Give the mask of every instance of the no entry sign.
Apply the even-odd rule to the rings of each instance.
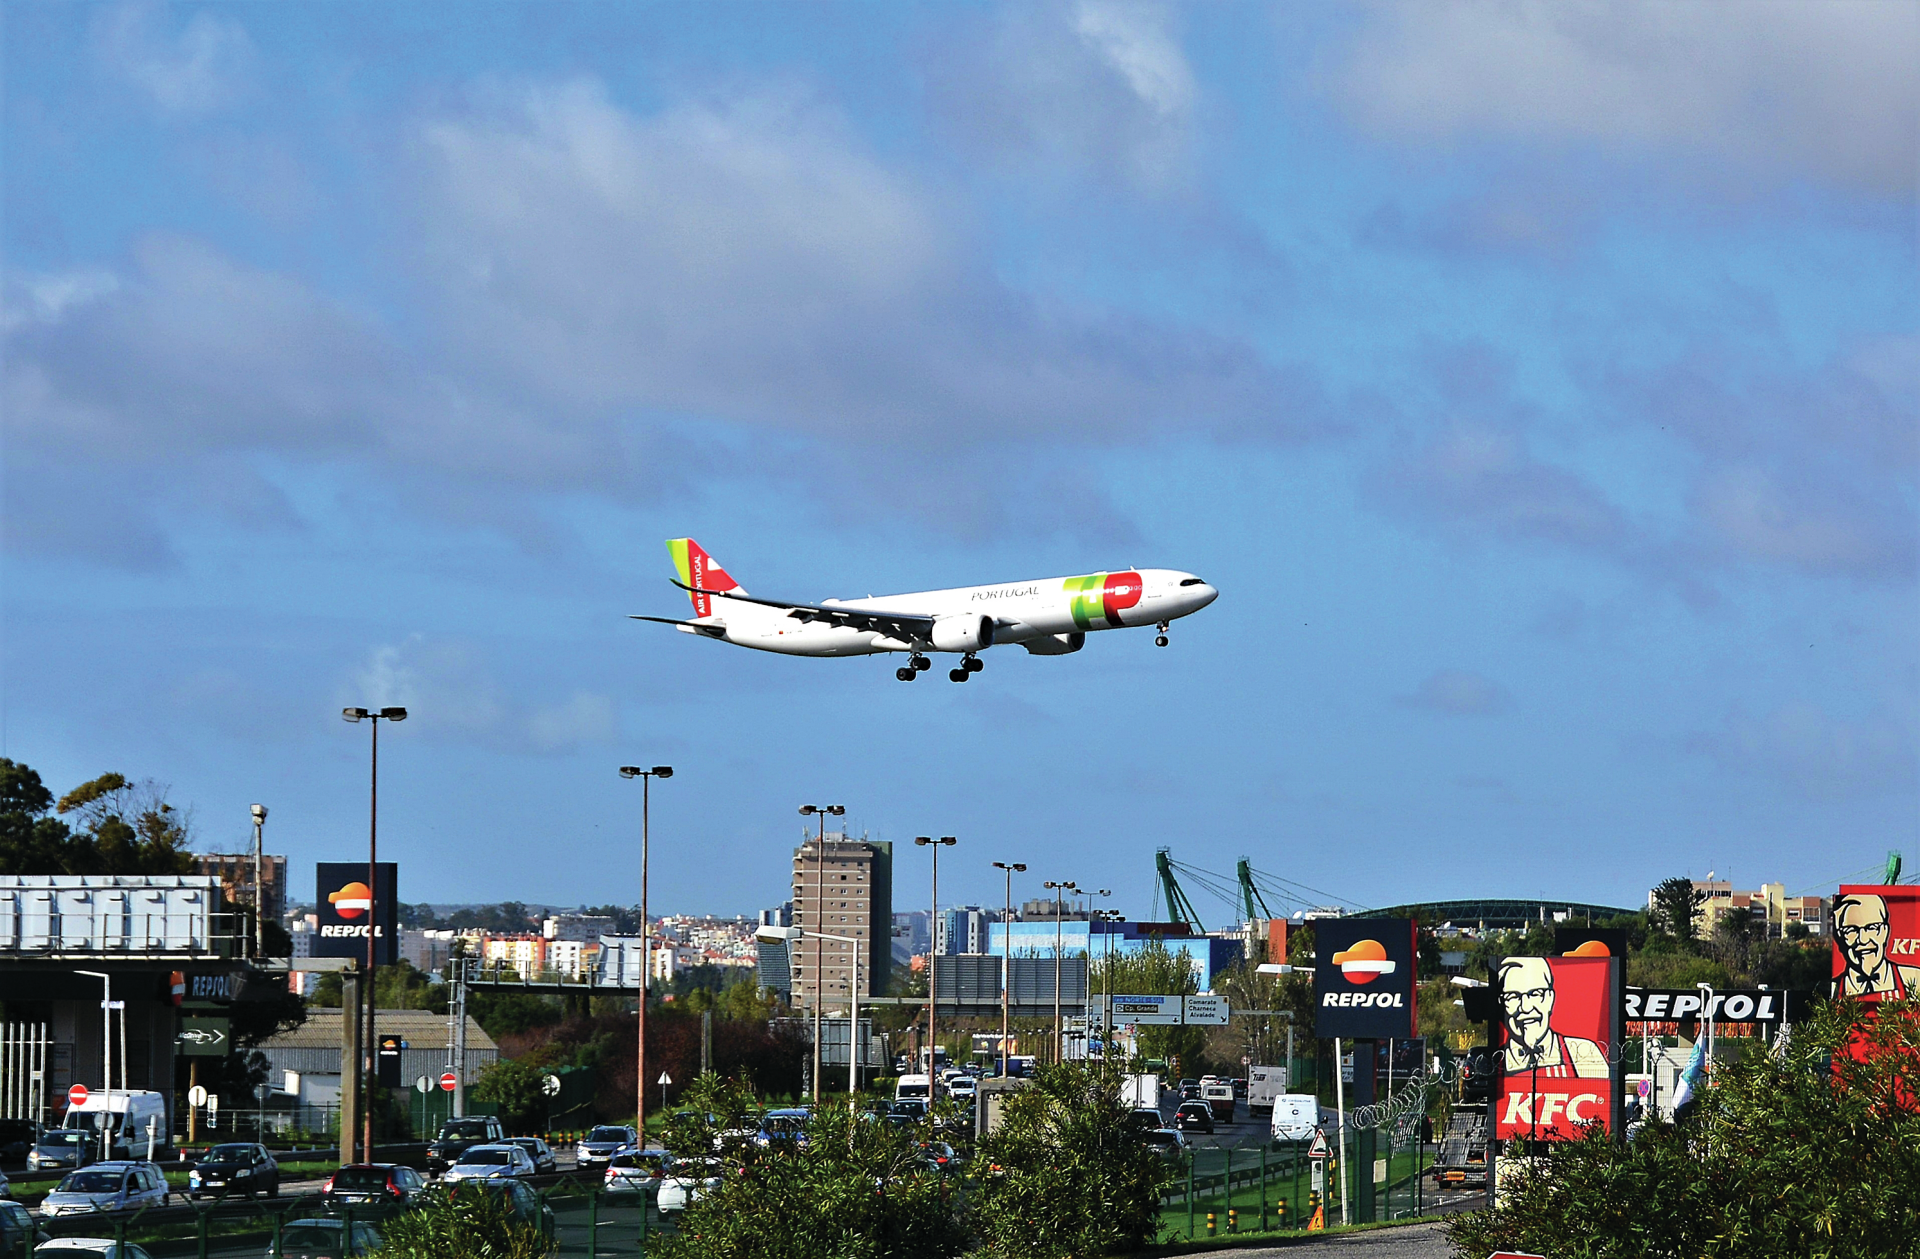
[[[70,1106],[75,1107],[83,1105],[89,1097],[89,1090],[83,1084],[75,1084],[69,1089],[68,1098]]]
[[[439,1083],[442,1090],[450,1092],[455,1090],[458,1083],[457,1076],[450,1071],[440,1075]]]

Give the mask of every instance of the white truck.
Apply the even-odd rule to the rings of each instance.
[[[171,1140],[164,1096],[159,1092],[139,1090],[89,1091],[86,1101],[67,1109],[64,1127],[89,1131],[96,1144],[103,1129],[109,1134],[111,1150],[107,1158],[147,1159],[149,1147],[157,1153],[168,1150]]]
[[[1298,1142],[1311,1140],[1322,1121],[1322,1112],[1317,1096],[1303,1094],[1282,1094],[1275,1098],[1272,1105],[1271,1138],[1274,1142]]]
[[[1156,1074],[1130,1074],[1123,1077],[1121,1101],[1131,1109],[1159,1109],[1161,1102],[1161,1080]]]
[[[1256,1066],[1249,1066],[1246,1102],[1249,1110],[1258,1116],[1271,1112],[1276,1098],[1287,1091],[1287,1069],[1279,1066]]]

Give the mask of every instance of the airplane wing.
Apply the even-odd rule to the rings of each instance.
[[[679,620],[634,614],[630,614],[630,618],[650,622],[671,625],[716,638],[724,637],[726,627],[722,624],[718,624]]]
[[[786,611],[788,616],[806,622],[824,622],[853,629],[883,633],[896,638],[925,641],[931,636],[934,618],[915,614],[779,601],[751,597],[735,591],[704,590],[685,585],[677,580],[673,584],[689,592],[737,600]]]

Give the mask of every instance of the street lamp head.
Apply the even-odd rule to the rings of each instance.
[[[663,779],[671,778],[674,772],[671,766],[656,766],[651,769],[653,776]]]
[[[268,815],[268,807],[262,804],[256,803],[250,806],[250,812],[253,819],[258,823],[263,823],[266,819]]]
[[[381,709],[379,715],[390,722],[397,722],[407,720],[408,710],[404,707],[388,706]]]
[[[640,767],[636,766],[621,766],[618,771],[622,777],[630,779],[637,776],[640,776],[646,772]]]
[[[841,816],[845,814],[846,810],[845,805],[827,805],[826,812],[834,816]]]
[[[934,842],[932,838],[928,836],[915,836],[914,840],[915,846],[924,846],[932,844]]]
[[[343,720],[354,723],[361,721],[371,715],[367,709],[356,707],[349,707],[342,710]]]
[[[952,846],[957,844],[957,838],[953,836],[942,836],[936,842],[942,845]]]
[[[1099,889],[1096,894],[1101,897],[1108,897],[1112,895],[1111,889]]]

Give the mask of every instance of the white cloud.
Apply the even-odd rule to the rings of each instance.
[[[1690,751],[1713,758],[1731,770],[1790,786],[1809,797],[1821,799],[1910,792],[1920,777],[1914,732],[1883,708],[1857,718],[1837,717],[1814,702],[1796,701],[1757,717],[1740,708],[1729,713],[1718,730],[1698,733],[1687,741]]]
[[[1442,669],[1433,673],[1409,694],[1399,697],[1398,702],[1404,706],[1453,715],[1486,716],[1506,711],[1511,705],[1511,694],[1501,684],[1477,672],[1457,669]]]
[[[97,57],[111,71],[136,87],[165,113],[193,116],[213,112],[237,100],[250,84],[257,56],[252,40],[238,23],[222,20],[203,10],[195,14],[176,35],[161,29],[166,10],[144,3],[127,3],[103,9],[94,20],[92,36]]]
[[[537,746],[548,751],[570,750],[584,743],[611,743],[617,735],[617,717],[613,701],[605,695],[576,690],[564,704],[535,708],[529,719],[529,733]]]
[[[1074,28],[1083,41],[1123,78],[1137,97],[1162,118],[1177,118],[1189,112],[1196,92],[1194,77],[1172,29],[1172,14],[1165,5],[1115,2],[1111,0],[1080,0],[1073,13]]]
[[[611,697],[578,689],[561,703],[546,705],[525,702],[508,693],[495,678],[486,652],[471,642],[416,634],[402,642],[374,647],[337,693],[342,707],[400,705],[409,709],[409,732],[430,740],[473,743],[517,752],[568,753],[584,744],[611,742],[617,734],[617,711]]]
[[[1753,171],[1808,173],[1898,196],[1912,191],[1920,121],[1920,5],[1878,0],[1751,0],[1733,5],[1710,0],[1500,0],[1393,0],[1374,5],[1336,78],[1356,115],[1383,132],[1420,137],[1490,135],[1558,143],[1589,144],[1614,153],[1703,156]]]

